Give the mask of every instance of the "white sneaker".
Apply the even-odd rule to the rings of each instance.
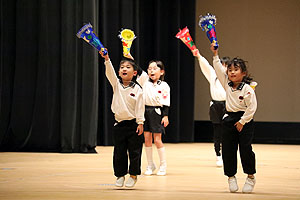
[[[157,173],[157,175],[162,176],[166,175],[166,165],[161,165]]]
[[[118,177],[115,184],[116,187],[123,187],[125,179],[125,178],[123,175],[122,177]]]
[[[222,167],[223,165],[223,163],[222,156],[217,156],[217,160],[216,163],[217,167]]]
[[[231,177],[229,177],[228,180],[229,188],[230,192],[233,192],[231,193],[238,191],[239,187],[238,189],[237,181],[235,176]]]
[[[128,188],[134,187],[135,183],[136,185],[137,179],[138,178],[134,178],[130,176],[125,185],[125,187],[130,187]]]
[[[243,188],[242,191],[244,193],[251,193],[253,191],[256,181],[255,176],[253,179],[248,177],[247,177]]]
[[[152,175],[154,170],[156,169],[156,167],[154,163],[152,165],[148,165],[144,174],[147,175]]]

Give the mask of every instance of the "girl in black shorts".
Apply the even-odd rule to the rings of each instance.
[[[166,163],[165,148],[162,141],[162,136],[165,132],[165,128],[169,123],[168,116],[168,112],[170,104],[170,88],[168,84],[164,81],[165,68],[162,62],[154,60],[149,62],[148,69],[148,76],[144,71],[141,76],[140,83],[143,88],[144,97],[145,101],[145,120],[144,127],[145,147],[148,164],[145,175],[152,175],[156,167],[153,161],[152,150],[152,145],[153,139],[156,146],[159,155],[160,161],[160,166],[156,174],[159,175],[166,175],[166,169],[167,165]]]

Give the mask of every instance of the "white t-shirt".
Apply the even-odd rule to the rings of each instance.
[[[170,107],[170,88],[168,84],[164,81],[159,80],[155,83],[152,82],[149,78],[146,72],[143,72],[142,74],[137,80],[142,87],[143,87],[143,91],[144,95],[145,105],[150,106],[161,106],[159,107],[166,106]]]
[[[128,86],[124,86],[118,78],[112,65],[111,60],[104,62],[106,69],[106,75],[109,81],[113,88],[113,97],[111,107],[111,109],[115,116],[115,120],[119,122],[126,120],[136,119],[137,124],[141,124],[145,121],[144,116],[145,107],[144,103],[143,92],[142,88],[137,84],[133,82]]]
[[[246,123],[247,123],[252,120],[257,108],[257,103],[256,96],[254,91],[250,86],[250,85],[243,83],[236,89],[234,89],[228,84],[230,81],[223,66],[222,65],[218,56],[214,56],[213,59],[213,65],[215,69],[217,76],[220,81],[221,84],[224,88],[226,92],[226,110],[229,112],[233,112],[244,111],[244,113],[239,122],[244,125]]]

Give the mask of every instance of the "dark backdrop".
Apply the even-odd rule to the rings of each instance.
[[[95,145],[112,145],[111,130],[113,123],[113,116],[110,109],[112,90],[104,75],[104,68],[103,61],[95,50],[81,39],[76,38],[75,34],[84,23],[91,22],[102,43],[108,48],[112,61],[117,71],[122,55],[122,48],[121,43],[117,36],[122,28],[131,28],[137,36],[133,43],[131,52],[141,67],[145,70],[149,61],[153,59],[161,59],[166,65],[166,80],[171,88],[170,125],[167,129],[167,133],[163,139],[166,142],[194,142],[194,124],[193,120],[194,100],[194,60],[192,55],[182,42],[175,38],[179,28],[188,27],[193,38],[194,28],[195,1],[184,1],[180,0],[172,1],[106,0],[101,1],[93,0],[20,0],[16,1],[2,0],[0,4],[1,27],[0,44],[0,146],[1,151],[47,151],[70,152],[83,152],[88,153],[95,152]]]

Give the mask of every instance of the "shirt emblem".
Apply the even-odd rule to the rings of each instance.
[[[163,91],[162,95],[165,100],[168,96],[168,92],[167,91]]]

